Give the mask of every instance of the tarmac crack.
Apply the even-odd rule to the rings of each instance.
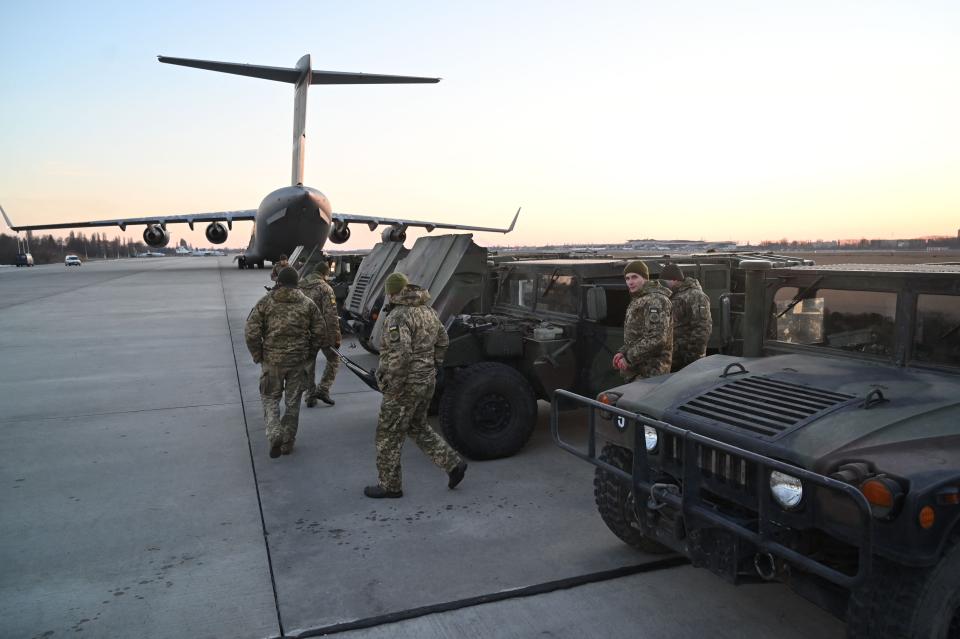
[[[649,573],[681,567],[689,564],[685,557],[675,555],[648,563],[624,567],[540,583],[524,587],[393,612],[348,622],[340,623],[302,631],[289,635],[282,635],[294,639],[305,639],[311,637],[318,637],[394,623],[432,614],[454,611],[475,606],[503,601],[540,595],[590,584],[612,580],[643,573]]]
[[[242,402],[222,402],[224,403],[201,404],[163,407],[101,412],[97,413],[79,414],[73,414],[57,416],[21,416],[10,418],[0,418],[0,424],[11,422],[21,422],[27,418],[34,420],[47,421],[107,416],[127,414],[133,414],[165,411],[197,408],[201,408],[243,405]]]
[[[275,575],[269,542],[268,532],[266,526],[257,472],[246,414],[246,409],[243,394],[243,386],[241,380],[234,342],[233,330],[230,319],[222,271],[218,262],[218,268],[224,305],[225,318],[230,338],[232,352],[235,368],[243,420],[244,432],[247,439],[249,456],[260,517],[264,543],[274,600],[280,637],[285,637],[278,595]]]

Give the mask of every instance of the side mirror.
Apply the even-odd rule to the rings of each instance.
[[[586,302],[585,313],[586,319],[593,321],[601,321],[607,318],[607,302],[605,289],[599,286],[593,286],[586,289]]]

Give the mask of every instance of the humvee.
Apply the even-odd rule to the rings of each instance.
[[[450,341],[436,397],[443,434],[455,449],[474,459],[491,459],[513,455],[525,445],[537,422],[537,400],[551,400],[557,388],[591,395],[618,382],[619,376],[610,361],[623,342],[623,319],[630,299],[623,278],[624,259],[586,257],[577,259],[550,259],[507,261],[490,265],[479,313],[463,313],[448,318],[447,327]],[[676,262],[686,274],[698,278],[711,299],[715,328],[709,345],[713,352],[740,348],[744,276],[738,264],[755,256],[751,254],[718,253],[701,255],[642,257],[654,278],[668,261]],[[802,260],[777,256],[767,256],[778,264],[800,264]]]
[[[960,637],[960,267],[937,265],[844,265],[773,268],[765,261],[742,264],[747,269],[742,355],[718,354],[701,359],[678,372],[609,388],[594,399],[563,391],[555,392],[550,424],[554,440],[564,449],[595,465],[594,490],[598,512],[611,531],[626,543],[646,552],[678,552],[733,583],[749,577],[784,581],[800,593],[846,620],[849,637]],[[561,436],[558,411],[573,406],[586,407],[586,445]]]

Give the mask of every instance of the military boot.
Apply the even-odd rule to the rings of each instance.
[[[455,468],[448,473],[449,480],[448,483],[448,489],[454,489],[463,479],[467,468],[467,464],[465,461],[461,461]]]
[[[280,448],[281,454],[286,455],[291,454],[294,447],[294,442],[286,442],[282,444]]]
[[[270,442],[269,457],[273,459],[280,457],[282,444],[279,440],[274,440]]]
[[[403,496],[402,490],[398,491],[389,491],[383,488],[379,485],[372,486],[368,486],[364,488],[364,495],[368,497],[377,499],[382,498],[399,498]]]
[[[318,389],[317,396],[318,399],[329,405],[334,405],[335,401],[330,397],[328,390],[324,389]]]

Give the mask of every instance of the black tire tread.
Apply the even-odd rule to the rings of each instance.
[[[479,362],[457,371],[447,383],[440,400],[439,410],[440,424],[445,438],[457,451],[472,459],[483,460],[510,457],[524,447],[536,426],[537,401],[533,389],[521,373],[510,366],[499,362]],[[469,395],[471,388],[493,377],[512,390],[519,389],[525,396],[525,401],[530,402],[527,408],[528,416],[521,419],[517,427],[498,440],[472,441],[468,433],[461,428],[462,424],[457,414],[462,407],[462,398]]]
[[[934,579],[942,576],[945,571],[954,577],[954,597],[960,588],[960,532],[953,535],[939,563],[932,568],[915,568],[905,567],[881,558],[875,558],[872,572],[865,583],[851,593],[847,614],[847,638],[852,639],[914,639],[920,636],[939,639],[939,634],[929,627],[930,616],[921,610],[924,598],[929,594]]]
[[[637,550],[652,554],[662,554],[672,552],[669,548],[649,538],[636,528],[630,525],[631,516],[628,504],[630,490],[609,473],[600,468],[596,468],[594,480],[594,494],[597,507],[602,519],[609,529],[620,539]],[[608,444],[603,448],[599,459],[613,466],[629,472],[632,467],[632,452],[620,446]]]

